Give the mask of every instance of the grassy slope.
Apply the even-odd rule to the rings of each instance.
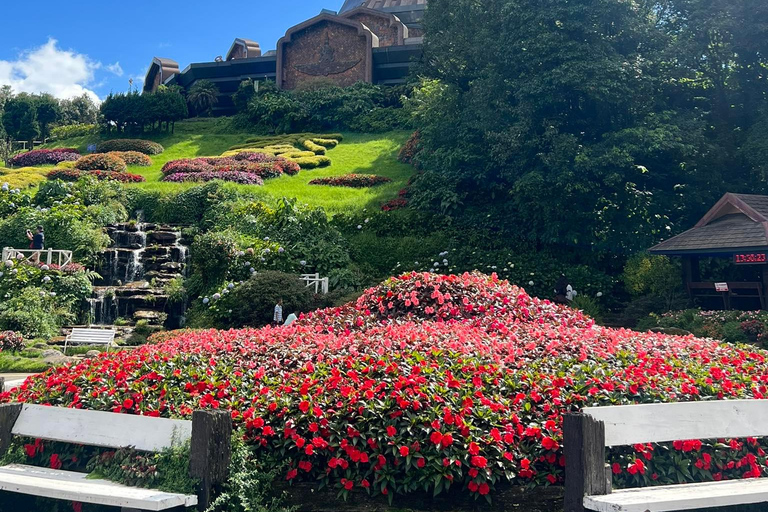
[[[264,186],[257,189],[262,192],[265,200],[289,197],[314,206],[323,206],[330,214],[364,208],[378,209],[382,203],[397,196],[397,192],[404,187],[414,169],[397,161],[397,152],[408,136],[408,132],[391,132],[383,134],[346,134],[343,143],[328,152],[333,164],[326,168],[302,171],[298,176],[286,176],[266,181]],[[177,124],[175,135],[143,136],[161,143],[166,149],[165,153],[153,157],[153,166],[147,168],[131,167],[129,171],[146,177],[147,183],[131,185],[151,190],[180,190],[195,185],[159,182],[162,177],[160,170],[166,162],[177,159],[219,155],[234,145],[242,143],[253,134],[243,133],[221,133],[219,120],[195,120]],[[368,189],[356,189],[310,185],[309,181],[317,177],[337,176],[350,173],[361,173],[382,175],[393,179],[392,183]],[[82,137],[59,141],[49,147],[77,147],[84,151],[88,144],[97,141],[98,137]],[[237,186],[253,190],[254,186]]]

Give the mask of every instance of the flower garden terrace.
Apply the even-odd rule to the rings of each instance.
[[[188,417],[195,408],[231,409],[234,424],[257,452],[288,462],[285,479],[319,481],[344,493],[363,487],[375,494],[395,494],[426,490],[439,494],[450,487],[483,496],[506,484],[547,485],[563,482],[562,414],[590,405],[735,398],[765,398],[768,376],[765,352],[691,337],[676,337],[597,327],[580,313],[529,297],[523,290],[484,275],[445,276],[409,273],[370,290],[354,304],[308,315],[291,327],[218,331],[183,331],[156,336],[156,344],[56,369],[33,378],[3,399],[135,414]],[[766,467],[762,442],[750,441],[686,443],[655,447],[643,445],[610,454],[616,479],[627,485],[677,481],[682,459],[692,480],[759,476]]]

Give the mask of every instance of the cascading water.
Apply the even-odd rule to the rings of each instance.
[[[181,229],[138,222],[133,222],[109,227],[108,232],[113,245],[102,253],[98,272],[101,276],[94,291],[94,296],[89,300],[93,322],[105,325],[113,324],[119,317],[129,323],[140,319],[162,323],[167,316],[166,326],[177,327],[183,321],[184,307],[177,305],[169,305],[164,286],[174,279],[185,276],[189,254],[189,248],[181,243]]]

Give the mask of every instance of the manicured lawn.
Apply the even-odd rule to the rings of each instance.
[[[343,143],[327,152],[332,161],[332,165],[322,169],[304,170],[296,176],[286,176],[266,181],[263,187],[236,185],[262,196],[267,201],[285,197],[296,198],[300,201],[311,205],[324,207],[330,214],[364,208],[377,209],[386,201],[397,196],[398,191],[404,187],[414,169],[397,161],[397,152],[409,136],[409,132],[390,132],[382,134],[359,134],[345,133]],[[161,183],[161,168],[168,161],[177,159],[220,155],[234,145],[242,143],[254,134],[242,133],[223,133],[221,120],[193,120],[177,124],[173,135],[142,136],[160,143],[166,148],[164,153],[153,157],[153,165],[147,168],[131,167],[128,172],[142,175],[147,179],[146,183],[129,185],[151,190],[172,191],[192,187],[196,184]],[[357,189],[308,185],[313,178],[343,175],[349,173],[375,174],[392,178],[392,183],[366,189]],[[88,144],[98,142],[98,136],[61,140],[50,147],[79,147],[84,153]]]

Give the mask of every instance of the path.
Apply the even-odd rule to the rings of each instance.
[[[5,390],[9,390],[21,384],[28,377],[35,374],[21,373],[0,373],[0,378],[5,379]]]

